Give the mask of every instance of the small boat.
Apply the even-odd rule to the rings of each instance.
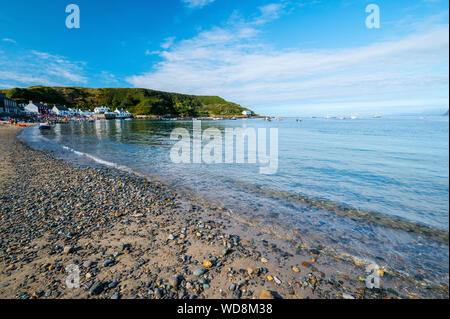
[[[53,128],[53,126],[48,123],[41,123],[39,127],[39,129],[44,130],[49,130]]]
[[[116,119],[116,113],[112,112],[108,112],[104,113],[104,118],[108,120],[111,120]]]

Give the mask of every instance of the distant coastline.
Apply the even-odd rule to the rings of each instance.
[[[132,88],[94,88],[72,87],[56,87],[34,86],[27,88],[14,88],[0,91],[18,103],[27,103],[30,101],[41,101],[48,104],[62,105],[79,108],[82,110],[92,110],[96,107],[104,105],[112,108],[122,108],[136,116],[184,117],[225,117],[242,116],[243,112],[248,112],[253,116],[258,115],[251,110],[235,103],[227,101],[220,97],[216,96],[202,96],[165,92],[148,89]]]

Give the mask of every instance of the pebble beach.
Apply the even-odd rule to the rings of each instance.
[[[91,298],[112,299],[287,299],[325,298],[329,299],[448,298],[448,287],[446,283],[433,283],[397,273],[392,269],[379,269],[378,273],[382,283],[380,288],[367,288],[368,262],[352,256],[339,255],[325,247],[308,247],[293,239],[288,240],[274,231],[258,228],[232,216],[227,209],[178,192],[157,181],[106,167],[82,166],[55,158],[51,153],[33,150],[15,138],[21,128],[0,123],[0,298],[15,299],[87,299]],[[67,280],[75,268],[79,281],[75,287],[68,285]]]

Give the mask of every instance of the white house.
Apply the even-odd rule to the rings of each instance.
[[[42,102],[38,103],[31,101],[29,101],[29,105],[28,103],[24,108],[24,111],[28,113],[39,114],[50,114],[51,112],[51,108]]]
[[[78,110],[80,111],[80,115],[86,117],[91,117],[93,114],[94,113],[88,110],[84,110],[86,111]]]
[[[78,110],[76,109],[68,108],[69,114],[69,116],[73,116],[78,115]]]
[[[97,114],[110,112],[110,108],[103,106],[99,107],[97,107],[94,109],[94,113]]]
[[[94,113],[88,110],[87,110],[75,109],[77,110],[72,110],[74,111],[74,115],[77,115],[83,117],[91,117]]]
[[[247,117],[249,117],[253,114],[249,111],[243,111],[242,114],[243,115]]]
[[[25,112],[37,114],[39,114],[39,108],[38,103],[33,103],[31,100],[24,108]]]
[[[71,116],[72,114],[72,112],[65,106],[57,106],[55,105],[52,110],[56,115],[61,116]]]
[[[113,112],[116,113],[116,118],[127,118],[131,117],[131,114],[127,111],[122,110],[124,109],[117,109]]]

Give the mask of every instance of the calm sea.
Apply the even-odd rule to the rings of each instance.
[[[428,274],[429,279],[448,282],[448,244],[428,239],[414,233],[402,231],[400,221],[404,220],[448,232],[449,220],[449,117],[396,117],[376,119],[372,118],[349,120],[313,118],[287,119],[269,122],[259,119],[228,121],[202,121],[202,129],[217,128],[222,132],[228,127],[267,128],[278,128],[278,172],[272,175],[259,174],[260,164],[173,164],[170,159],[170,151],[176,141],[171,141],[169,137],[174,128],[185,128],[191,133],[193,126],[192,121],[99,120],[94,123],[83,122],[59,125],[51,132],[41,132],[35,127],[24,130],[21,137],[36,148],[56,151],[59,156],[80,161],[92,160],[157,178],[173,186],[188,190],[208,200],[214,201],[241,217],[296,230],[300,241],[313,245],[324,245],[414,274],[419,270]],[[381,216],[381,225],[347,214],[352,208]]]

